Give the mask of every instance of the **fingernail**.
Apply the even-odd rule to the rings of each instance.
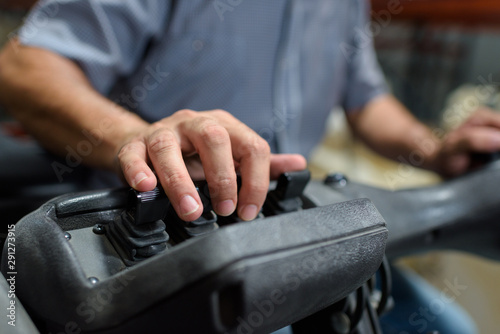
[[[235,208],[234,202],[231,200],[225,200],[221,202],[219,202],[216,206],[216,213],[222,216],[228,216],[233,213],[233,212]]]
[[[143,172],[139,172],[135,177],[133,180],[133,185],[131,186],[135,187],[144,180],[148,178],[148,176]]]
[[[180,204],[180,212],[185,216],[189,215],[193,213],[198,210],[199,206],[198,202],[191,196],[190,195],[186,195],[181,199]]]
[[[251,204],[245,206],[240,210],[240,214],[239,215],[241,219],[248,221],[253,219],[257,216],[258,212],[258,209],[256,205]]]

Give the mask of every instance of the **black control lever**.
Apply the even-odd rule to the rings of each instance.
[[[304,205],[302,198],[303,192],[311,177],[309,170],[305,170],[301,171],[283,173],[279,178],[275,189],[269,192],[264,210],[264,215],[268,216],[300,210]]]
[[[161,187],[157,187],[151,191],[141,192],[131,189],[129,195],[129,202],[128,209],[124,211],[106,227],[106,232],[107,236],[126,264],[129,266],[164,251],[167,247],[167,243],[169,236],[165,230],[165,224],[163,220],[167,214],[171,205],[169,200]]]
[[[179,242],[189,238],[206,234],[214,231],[219,228],[218,221],[218,217],[215,213],[212,208],[210,196],[206,181],[194,181],[195,186],[202,202],[203,207],[203,211],[200,217],[193,221],[187,222],[180,219],[173,209],[170,210],[166,219],[169,223],[169,230],[174,234],[173,237]]]
[[[134,220],[137,224],[141,224],[161,220],[165,218],[170,207],[170,201],[161,187],[157,187],[151,191],[142,192],[132,189],[130,190],[129,203],[129,213],[133,216]]]

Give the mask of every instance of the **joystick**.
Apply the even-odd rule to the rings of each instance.
[[[189,238],[203,235],[214,231],[219,228],[218,217],[212,209],[211,201],[206,181],[194,181],[195,185],[203,205],[203,211],[201,216],[197,219],[193,221],[187,222],[180,219],[172,208],[169,211],[165,220],[169,222],[167,228],[177,243],[181,242]]]
[[[304,203],[302,198],[304,190],[310,179],[310,173],[307,169],[302,171],[284,173],[279,178],[275,189],[269,192],[264,210],[266,215],[273,215],[296,211],[297,211],[303,208]]]
[[[131,189],[130,192],[128,209],[124,211],[106,226],[106,235],[125,263],[129,266],[164,251],[167,247],[167,243],[169,236],[165,230],[166,226],[163,221],[170,207],[170,202],[162,189],[157,187],[151,191],[145,192],[141,192]]]

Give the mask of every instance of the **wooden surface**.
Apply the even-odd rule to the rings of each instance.
[[[37,0],[0,0],[0,10],[26,10],[30,8],[36,1]]]
[[[373,13],[391,13],[391,19],[398,20],[406,20],[441,23],[456,23],[472,25],[489,26],[500,26],[500,1],[496,0],[371,0]]]

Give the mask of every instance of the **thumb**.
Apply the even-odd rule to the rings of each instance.
[[[293,171],[299,171],[305,169],[307,166],[307,162],[304,156],[297,154],[272,154],[270,162],[270,173],[271,179],[276,179],[282,174],[286,172]]]

